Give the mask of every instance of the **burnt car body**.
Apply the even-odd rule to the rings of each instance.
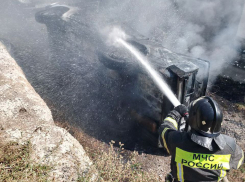
[[[107,110],[104,114],[111,112],[120,119],[114,120],[115,124],[108,127],[115,128],[120,132],[125,133],[124,128],[131,122],[128,120],[137,120],[137,125],[142,126],[138,128],[156,147],[157,143],[156,140],[158,136],[156,130],[162,120],[173,107],[173,106],[166,96],[160,91],[149,76],[130,53],[121,47],[116,47],[105,43],[105,39],[101,38],[97,30],[98,25],[94,25],[92,19],[87,19],[90,15],[89,9],[77,11],[64,20],[64,15],[72,9],[70,7],[59,5],[52,5],[38,12],[35,17],[37,21],[46,25],[48,31],[51,50],[51,62],[65,72],[57,77],[65,77],[66,70],[82,75],[80,78],[86,80],[86,76],[93,74],[94,78],[89,80],[98,80],[97,91],[101,93],[109,102]],[[180,102],[188,106],[190,102],[201,96],[205,95],[208,81],[209,69],[209,62],[201,59],[196,59],[180,54],[174,53],[163,47],[158,43],[148,39],[140,35],[125,24],[121,24],[115,23],[123,29],[129,37],[126,41],[133,46],[147,58],[150,63],[168,84]],[[156,129],[149,129],[154,126]],[[146,122],[151,123],[147,126]],[[115,107],[119,109],[110,109]]]

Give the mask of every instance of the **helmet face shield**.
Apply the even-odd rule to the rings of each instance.
[[[188,122],[191,127],[191,128],[204,135],[210,137],[214,137],[218,135],[219,135],[221,129],[221,125],[223,118],[222,112],[219,106],[214,100],[209,97],[202,97],[190,103],[189,112],[189,118]]]

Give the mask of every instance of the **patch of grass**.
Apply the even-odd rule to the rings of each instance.
[[[111,141],[109,147],[108,151],[103,150],[97,153],[92,153],[95,169],[93,169],[86,174],[85,177],[81,178],[80,181],[90,181],[93,177],[93,181],[106,181],[110,182],[115,181],[122,182],[149,182],[160,181],[158,175],[147,172],[142,170],[141,164],[136,161],[136,156],[139,154],[135,152],[130,156],[126,156],[128,157],[126,159],[123,155],[124,151],[123,144],[119,142],[119,148],[115,148],[113,147],[114,141]],[[92,176],[96,173],[94,172],[97,171],[97,176]]]
[[[137,152],[129,152],[126,150],[124,150],[124,145],[119,141],[119,147],[114,147],[115,142],[111,141],[108,145],[98,141],[84,133],[79,127],[75,127],[67,123],[56,122],[56,126],[57,125],[64,128],[68,131],[81,143],[89,157],[93,161],[93,165],[90,169],[87,174],[79,174],[80,176],[77,182],[98,182],[103,181],[112,182],[116,181],[117,182],[157,182],[162,181],[156,172],[155,173],[149,172],[143,169],[143,165],[137,159],[139,155]]]
[[[245,164],[244,164],[237,170],[232,170],[228,173],[228,177],[229,181],[240,182],[245,182]]]
[[[245,173],[245,164],[244,164],[238,169],[242,172],[240,173]]]
[[[41,182],[48,181],[48,173],[51,169],[51,167],[42,165],[35,164],[30,160],[30,156],[31,146],[29,142],[23,145],[21,145],[15,142],[12,142],[5,145],[0,146],[0,181],[7,182],[24,182],[30,181]]]

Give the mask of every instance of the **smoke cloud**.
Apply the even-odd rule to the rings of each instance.
[[[208,60],[212,63],[211,72],[211,78],[213,78],[220,73],[224,65],[231,62],[237,54],[236,36],[244,2],[241,0],[236,1],[222,0],[213,1],[209,0],[202,1],[198,0],[190,0],[186,1],[178,0],[167,0],[163,1],[159,0],[155,0],[149,1],[145,0],[128,0],[126,1],[104,1],[100,3],[101,11],[98,15],[98,19],[100,20],[104,18],[111,19],[117,22],[122,22],[127,23],[135,30],[147,37],[161,43],[164,46],[175,52],[181,53]]]

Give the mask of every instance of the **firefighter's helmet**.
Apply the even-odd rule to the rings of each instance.
[[[223,115],[219,105],[210,97],[205,96],[207,97],[202,97],[194,101],[190,104],[189,111],[189,115],[188,124],[189,124],[191,128],[205,136],[213,138],[219,135],[220,134],[222,119],[223,121]]]

